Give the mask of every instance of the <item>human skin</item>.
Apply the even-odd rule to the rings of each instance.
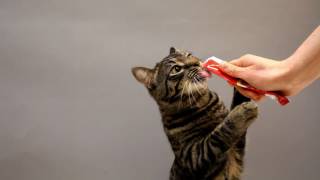
[[[226,73],[230,75],[243,80],[250,84],[250,85],[259,89],[270,91],[277,91],[286,96],[292,96],[297,94],[313,82],[320,77],[320,26],[318,26],[300,46],[292,55],[285,59],[279,60],[270,59],[249,54],[240,57],[240,58],[221,64],[220,68]],[[236,87],[242,94],[254,100],[258,101],[265,96],[244,89],[240,87]]]

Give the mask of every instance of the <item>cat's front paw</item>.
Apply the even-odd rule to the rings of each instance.
[[[257,103],[256,103],[253,101],[248,101],[250,102],[245,102],[239,105],[240,106],[239,108],[239,112],[243,113],[243,115],[247,121],[252,121],[256,119],[258,115],[258,107]]]

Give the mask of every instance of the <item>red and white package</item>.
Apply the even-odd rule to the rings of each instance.
[[[219,64],[224,63],[224,61],[214,56],[213,56],[209,58],[204,62],[202,64],[202,68],[203,68],[207,71],[213,74],[215,74],[224,79],[230,84],[234,86],[238,86],[243,88],[265,96],[269,97],[274,100],[277,100],[279,104],[283,105],[287,105],[285,104],[289,103],[289,99],[287,97],[283,96],[276,92],[272,91],[266,91],[254,88],[247,83],[242,80],[235,78],[225,73],[219,68]],[[205,77],[211,76],[207,73],[206,75],[206,72],[203,72],[203,76],[207,76]]]

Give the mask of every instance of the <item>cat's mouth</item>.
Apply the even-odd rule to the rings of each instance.
[[[192,82],[192,83],[199,84],[206,83],[207,79],[211,76],[210,72],[207,71],[202,69],[198,69],[194,74],[193,73],[191,78],[190,78]]]
[[[199,70],[195,71],[191,72],[193,73],[188,74],[188,80],[186,80],[183,86],[182,94],[192,95],[195,94],[201,95],[204,94],[205,90],[206,92],[208,88],[207,82],[207,78],[201,75],[202,74],[202,70]]]
[[[200,72],[199,70],[199,76],[201,76],[202,78],[206,78],[205,79],[210,77],[211,75],[211,73],[205,70],[201,70]]]

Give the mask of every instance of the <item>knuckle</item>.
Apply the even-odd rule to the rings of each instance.
[[[249,59],[253,57],[253,55],[251,54],[246,54],[241,57],[243,59]]]
[[[229,70],[232,75],[234,75],[236,73],[236,69],[234,67],[230,67],[230,69]]]

